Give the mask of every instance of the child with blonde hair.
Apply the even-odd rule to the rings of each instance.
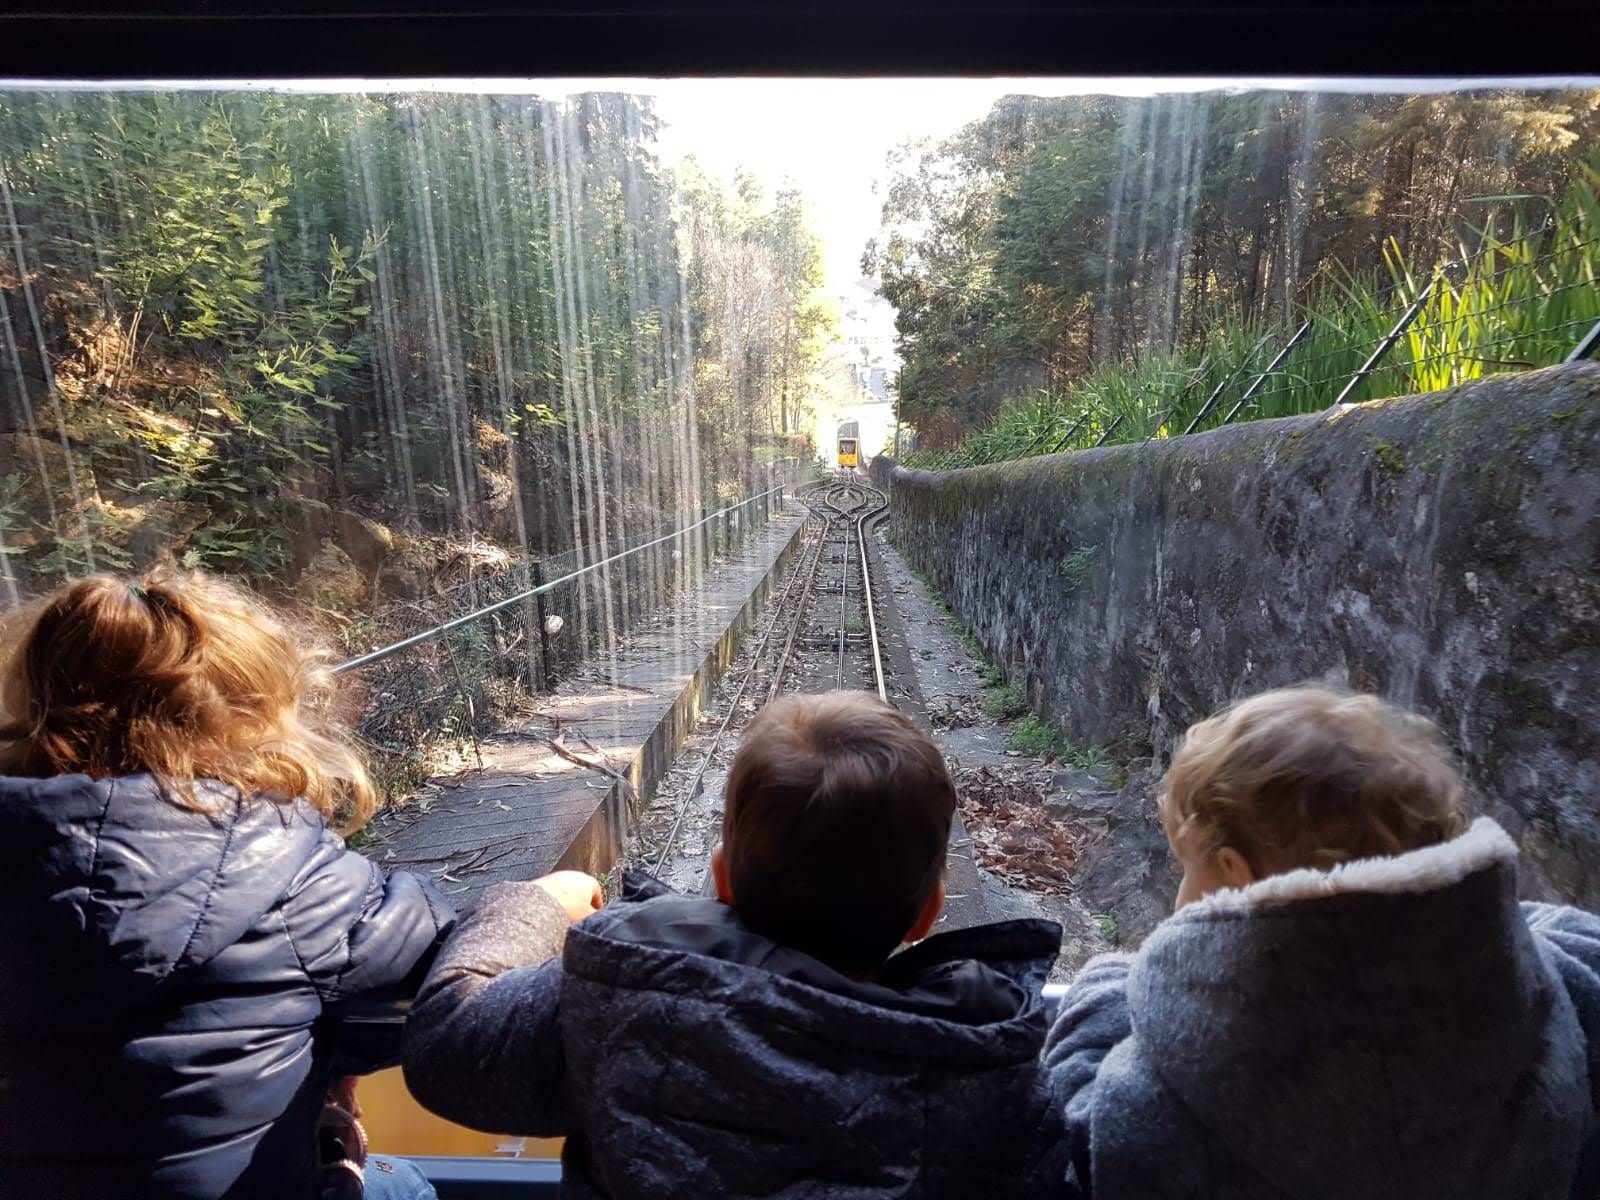
[[[98,575],[72,583],[7,622],[0,686],[0,1196],[72,1199],[316,1197],[324,1186],[316,1130],[333,1077],[392,1065],[399,1041],[341,1042],[338,1018],[352,1006],[410,997],[453,916],[433,886],[407,873],[389,875],[345,848],[333,829],[358,826],[373,808],[373,787],[346,737],[319,716],[332,681],[325,662],[247,593],[202,575],[161,570],[133,581]],[[366,1173],[369,1199],[433,1195],[413,1164],[378,1161]]]
[[[1373,697],[1303,686],[1256,695],[1192,727],[1175,756],[1160,799],[1161,818],[1183,878],[1174,915],[1155,930],[1136,955],[1105,955],[1088,963],[1069,989],[1043,1058],[1067,1122],[1074,1184],[1098,1200],[1225,1196],[1233,1200],[1446,1200],[1595,1197],[1594,1147],[1600,1086],[1600,920],[1579,910],[1516,901],[1516,844],[1491,820],[1466,821],[1462,780],[1434,724]]]

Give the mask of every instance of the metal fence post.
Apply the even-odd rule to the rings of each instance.
[[[1239,400],[1223,419],[1222,424],[1230,424],[1239,412],[1254,398],[1264,381],[1277,372],[1289,355],[1308,335],[1312,327],[1312,321],[1308,319],[1304,322],[1293,336],[1249,386]]]
[[[1087,406],[1069,428],[1067,432],[1054,446],[1048,453],[1053,455],[1062,451],[1088,420],[1089,410]]]
[[[1125,413],[1117,417],[1102,433],[1098,439],[1094,442],[1091,448],[1097,448],[1104,444],[1111,434],[1124,423],[1125,417]]]
[[[1336,406],[1345,402],[1347,398],[1384,358],[1415,319],[1431,293],[1438,277],[1437,273],[1423,289],[1362,367],[1355,373],[1330,406]]]
[[[1183,432],[1185,436],[1193,432],[1209,414],[1217,403],[1226,389],[1249,364],[1253,362],[1263,347],[1271,338],[1272,334],[1268,333],[1258,340],[1235,370],[1229,373],[1221,380]]]
[[[535,614],[538,627],[538,637],[540,649],[540,690],[547,690],[554,682],[554,671],[551,659],[550,639],[547,624],[547,611],[544,591],[536,591],[534,597]],[[531,566],[531,580],[535,589],[541,588],[546,584],[542,560],[535,559]]]
[[[1600,351],[1600,322],[1597,322],[1574,348],[1563,362],[1572,363],[1595,357]]]

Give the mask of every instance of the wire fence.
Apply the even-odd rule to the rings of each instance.
[[[371,646],[333,668],[352,677],[356,728],[385,794],[406,791],[431,772],[444,745],[465,756],[475,750],[478,737],[582,669],[603,671],[604,656],[649,629],[669,606],[692,592],[717,561],[737,553],[746,540],[787,509],[793,488],[812,474],[807,464],[775,464],[765,469],[761,488],[742,500],[719,508],[704,506],[695,519],[662,531],[637,534],[630,546],[574,549],[540,559],[517,560],[489,547],[465,547],[455,577],[434,582],[426,595],[390,604],[344,632],[348,646]]]
[[[1200,432],[1239,421],[1318,411],[1335,405],[1443,390],[1487,375],[1547,366],[1600,355],[1600,201],[1581,189],[1571,208],[1543,229],[1443,265],[1422,278],[1412,278],[1394,258],[1395,282],[1382,293],[1352,282],[1329,299],[1296,312],[1282,323],[1265,329],[1222,328],[1196,350],[1103,370],[1085,379],[1072,394],[1012,405],[989,427],[952,450],[913,453],[906,465],[939,470]]]

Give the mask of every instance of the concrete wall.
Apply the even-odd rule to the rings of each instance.
[[[1314,416],[1252,423],[1195,436],[937,474],[874,466],[892,488],[892,535],[914,563],[933,578],[991,655],[1078,744],[1121,745],[1128,756],[1154,753],[1158,771],[1184,727],[1233,697],[1319,677],[1382,693],[1437,718],[1462,757],[1481,806],[1523,843],[1525,891],[1600,906],[1600,365],[1584,364],[1486,380],[1438,394],[1379,402]],[[1157,842],[1138,871],[1160,873]]]

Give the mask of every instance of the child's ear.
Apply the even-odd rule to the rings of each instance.
[[[730,884],[724,846],[719,842],[712,849],[710,865],[717,897],[722,902],[731,906],[734,902],[733,892]]]
[[[903,940],[908,945],[926,938],[941,914],[946,896],[945,884],[942,878],[926,900],[915,921]]]
[[[1231,888],[1244,888],[1257,881],[1257,876],[1246,858],[1238,851],[1230,847],[1223,847],[1216,853],[1215,862],[1219,872]]]

